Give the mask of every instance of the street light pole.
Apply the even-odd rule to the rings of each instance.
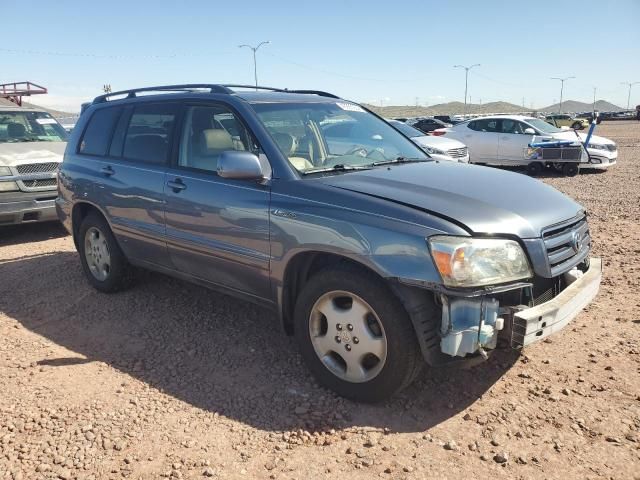
[[[593,87],[593,101],[592,112],[595,116],[595,110],[596,96],[596,92],[597,88],[595,87]]]
[[[253,53],[254,71],[255,86],[257,91],[258,83],[257,68],[256,53],[259,48],[263,45],[268,44],[271,42],[269,41],[264,41],[255,46],[244,44],[237,46],[240,48],[246,48],[244,47],[251,49]]]
[[[621,84],[626,85],[629,87],[627,105],[627,110],[629,110],[630,106],[630,101],[631,89],[633,85],[640,84],[640,81],[636,81],[638,82],[621,82]]]
[[[564,82],[569,79],[574,79],[577,77],[571,76],[569,77],[560,78],[556,77],[551,77],[551,79],[561,81],[560,104],[559,102],[559,112],[557,113],[562,113],[563,90]]]
[[[464,109],[464,115],[466,119],[467,109],[467,102],[468,80],[468,76],[469,70],[473,69],[471,68],[482,66],[479,64],[474,64],[469,66],[459,65],[454,65],[454,68],[464,68],[465,70],[465,88]]]

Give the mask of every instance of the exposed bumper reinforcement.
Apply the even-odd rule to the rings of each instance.
[[[541,340],[565,327],[570,321],[578,315],[580,311],[592,301],[599,291],[602,274],[602,261],[598,258],[591,258],[589,270],[583,276],[574,282],[553,299],[545,303],[515,313],[513,319],[513,327],[511,345],[515,348],[526,346]]]

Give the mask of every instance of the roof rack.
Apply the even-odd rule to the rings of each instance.
[[[102,103],[107,101],[109,97],[123,95],[127,95],[127,98],[135,98],[137,93],[143,92],[160,91],[189,91],[197,89],[209,89],[211,93],[221,93],[230,94],[234,92],[222,85],[216,84],[180,84],[178,85],[170,85],[138,88],[108,93],[94,98],[93,103]]]
[[[233,94],[235,88],[242,88],[286,93],[303,94],[312,94],[336,99],[341,98],[336,95],[326,92],[318,90],[292,90],[261,86],[233,84],[179,84],[177,85],[170,85],[138,88],[108,93],[95,97],[92,103],[104,103],[111,97],[124,95],[128,98],[135,98],[137,93],[158,91],[159,92],[177,92],[181,91],[185,92],[205,89],[212,93]]]

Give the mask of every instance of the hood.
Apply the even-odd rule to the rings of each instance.
[[[439,136],[420,136],[416,137],[413,137],[412,140],[419,144],[424,146],[436,148],[446,151],[452,149],[464,148],[466,146],[464,144],[456,140],[450,138]]]
[[[13,166],[21,164],[30,163],[62,162],[64,152],[67,142],[28,142],[6,143],[0,143],[0,166]]]
[[[385,199],[427,211],[459,225],[463,225],[472,233],[515,235],[521,238],[538,238],[544,228],[574,217],[583,210],[581,206],[568,197],[548,185],[522,174],[485,167],[456,163],[421,162],[353,172],[319,178],[318,180],[328,185]]]
[[[573,140],[577,140],[576,135],[572,130],[555,133],[551,135],[553,138]],[[593,134],[589,143],[598,144],[613,144],[616,143],[607,138],[598,136]],[[580,136],[580,140],[583,141],[587,138],[587,134],[582,132],[576,132]]]

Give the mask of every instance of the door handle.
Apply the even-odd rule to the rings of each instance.
[[[174,181],[169,181],[167,182],[167,186],[171,188],[175,193],[179,193],[181,191],[186,189],[187,187],[182,181],[182,180],[178,178]]]
[[[111,166],[106,166],[102,168],[101,169],[101,173],[106,176],[108,177],[112,176],[115,172]]]

